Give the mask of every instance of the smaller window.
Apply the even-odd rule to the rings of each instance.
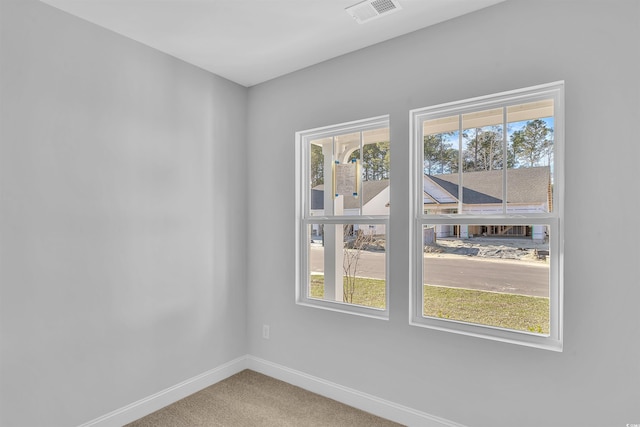
[[[296,301],[300,304],[381,318],[388,318],[387,255],[387,236],[389,209],[389,173],[390,145],[388,116],[298,132],[296,136],[296,207],[296,242],[297,270]]]
[[[563,83],[555,83],[536,87],[415,110],[411,111],[414,179],[414,283],[411,301],[411,324],[420,326],[556,350],[562,350],[562,301],[563,111]]]

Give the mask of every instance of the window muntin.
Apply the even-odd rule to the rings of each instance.
[[[411,111],[415,172],[415,207],[416,217],[413,235],[415,240],[415,284],[412,295],[412,324],[559,350],[561,346],[562,240],[560,231],[562,192],[562,115],[563,83],[556,83],[537,87]],[[438,268],[438,258],[433,258],[439,244],[448,240],[464,243],[468,250],[481,250],[481,241],[515,243],[519,238],[531,249],[537,244],[540,258],[525,260],[549,271],[541,277],[539,273],[535,288],[548,289],[546,297],[533,295],[524,298],[507,296],[487,293],[501,287],[500,280],[486,278],[482,292],[443,292],[456,287],[430,282]],[[467,254],[466,256],[452,255],[454,263],[448,267],[476,281],[482,281],[482,269],[472,267],[470,257],[477,262],[496,262]],[[502,260],[516,268],[508,272],[504,282],[517,278],[532,266],[524,261]],[[441,303],[454,294],[458,294],[460,307],[445,314]],[[537,313],[535,324],[524,320],[528,312]],[[487,295],[496,304],[480,304]],[[483,315],[468,315],[478,309]],[[515,310],[524,303],[524,310]]]
[[[388,116],[376,118],[297,133],[297,166],[300,178],[297,183],[303,191],[298,192],[297,203],[299,207],[297,248],[299,256],[297,279],[297,303],[377,317],[387,318],[388,309],[386,238],[389,209],[389,180],[390,140]]]

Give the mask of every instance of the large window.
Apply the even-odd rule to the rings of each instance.
[[[387,232],[389,209],[389,175],[390,145],[388,117],[381,117],[300,132],[296,133],[296,165],[297,223],[296,227],[297,303],[381,318],[388,318],[387,260]]]
[[[562,349],[562,297],[563,105],[563,83],[556,83],[516,91],[424,108],[411,111],[414,172],[413,176],[415,221],[412,228],[415,274],[411,300],[411,324],[432,328],[558,350]]]

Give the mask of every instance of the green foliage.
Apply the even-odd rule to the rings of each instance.
[[[375,181],[389,178],[390,164],[390,146],[389,142],[378,142],[364,145],[362,151],[362,162],[363,180],[368,181]],[[356,159],[360,159],[360,149],[358,149],[353,152],[349,158],[349,160]]]
[[[454,148],[447,142],[449,137],[454,133],[442,133],[438,134],[428,135],[424,137],[424,172],[429,175],[436,174],[455,173],[458,169],[458,150]]]
[[[310,161],[311,187],[316,187],[317,185],[324,184],[324,157],[322,147],[311,143],[310,157]]]
[[[463,152],[463,171],[486,171],[502,169],[504,164],[503,153],[503,137],[502,126],[486,126],[488,127],[473,129],[468,129],[463,132],[463,136],[466,141],[466,146]]]
[[[546,122],[541,119],[535,119],[527,122],[523,128],[514,132],[510,138],[510,143],[507,148],[506,165],[504,155],[503,125],[499,125],[465,129],[462,133],[464,144],[464,148],[462,152],[462,163],[464,171],[486,171],[523,166],[528,167],[551,164],[553,149],[553,129],[547,126]],[[453,132],[424,136],[424,172],[429,175],[433,174],[454,173],[458,172],[458,160],[459,152],[450,142]]]
[[[547,164],[551,164],[551,158],[553,150],[553,130],[549,128],[543,120],[536,119],[528,122],[522,130],[515,131],[511,137],[511,149],[515,160],[518,164],[522,163],[524,166],[531,167],[539,165],[544,158]]]

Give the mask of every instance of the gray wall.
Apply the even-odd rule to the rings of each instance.
[[[640,318],[638,314],[640,253],[635,230],[638,210],[637,165],[640,154],[636,126],[640,112],[640,14],[639,1],[515,1],[514,0],[297,72],[250,89],[249,169],[249,199],[255,207],[273,206],[279,209],[260,209],[260,219],[249,223],[248,328],[250,354],[469,426],[618,426],[640,422]],[[409,263],[408,152],[410,109],[559,80],[566,81],[566,105],[565,346],[563,354],[408,326]],[[381,321],[298,306],[294,302],[294,131],[389,113],[391,117],[392,162],[390,247],[390,321]],[[261,324],[270,324],[271,340],[261,339]],[[265,169],[273,191],[265,191]]]
[[[246,154],[247,89],[33,0],[2,1],[1,91],[2,124],[0,154],[1,210],[0,268],[2,357],[0,426],[71,426],[83,423],[214,368],[247,353],[245,330],[246,306],[244,233],[246,180],[241,160]]]
[[[69,426],[88,421],[247,353],[469,426],[614,426],[640,422],[640,381],[639,250],[632,232],[638,211],[636,166],[640,153],[633,127],[640,115],[639,61],[640,13],[638,1],[511,1],[318,65],[248,90],[32,0],[1,0],[0,259],[1,395],[0,426]],[[408,109],[562,79],[566,81],[566,99],[565,352],[555,353],[408,326]],[[393,140],[390,237],[391,319],[383,322],[294,305],[294,202],[293,135],[296,130],[390,113]],[[271,340],[261,339],[263,323],[271,325]],[[245,213],[251,206],[260,208],[251,220]]]

